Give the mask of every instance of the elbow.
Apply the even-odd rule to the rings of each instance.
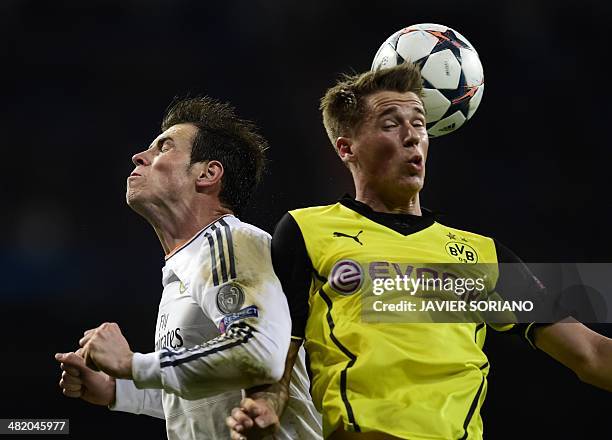
[[[594,384],[596,381],[595,367],[591,364],[593,363],[585,359],[585,361],[581,362],[578,366],[573,369],[579,379],[583,382],[589,384]]]
[[[579,379],[584,383],[600,388],[612,391],[612,384],[605,381],[598,372],[598,368],[594,365],[589,363],[584,363],[586,364],[580,366],[580,368],[574,370]]]
[[[268,373],[271,383],[275,383],[280,381],[284,375],[285,363],[285,359],[277,356],[278,358],[274,364],[269,366],[269,370]]]
[[[181,391],[174,393],[177,396],[185,400],[196,400],[204,398],[209,396],[208,394],[195,392],[191,391],[191,389],[186,389],[188,390]]]
[[[285,368],[288,346],[284,348],[279,347],[267,356],[267,383],[274,383],[279,382],[282,378],[285,372]]]
[[[595,347],[589,346],[585,346],[582,351],[574,355],[570,367],[581,381],[585,383],[591,384],[598,379],[596,379],[596,373],[597,369],[596,362],[597,357]]]
[[[281,380],[285,372],[285,364],[290,342],[289,328],[287,325],[286,331],[287,335],[283,338],[279,337],[283,332],[273,328],[257,332],[252,340],[235,359],[237,361],[241,376],[248,383],[242,384],[242,388],[249,388],[255,386],[275,383]]]
[[[610,373],[603,364],[599,362],[597,356],[595,356],[583,360],[578,367],[574,369],[574,371],[582,382],[612,392],[612,377],[609,377]]]
[[[248,378],[251,383],[245,388],[279,382],[285,374],[285,367],[286,359],[289,348],[290,337],[288,336],[285,344],[282,340],[270,338],[265,340],[258,339],[257,349],[250,350],[249,355],[241,357],[241,369],[243,373],[243,377]]]
[[[280,357],[275,354],[270,356],[255,358],[243,358],[240,366],[243,373],[243,377],[247,379],[248,383],[244,384],[245,388],[261,385],[275,383],[279,381],[282,377],[284,372],[284,359],[280,359]]]
[[[584,383],[606,390],[612,392],[612,379],[604,377],[601,373],[597,366],[593,364],[585,364],[577,371],[575,371],[579,379]]]

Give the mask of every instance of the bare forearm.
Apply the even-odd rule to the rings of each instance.
[[[595,348],[592,361],[586,366],[584,371],[578,376],[585,382],[598,387],[612,392],[612,339],[599,335],[599,337],[595,343]]]
[[[612,339],[606,337],[597,333],[580,323],[570,318],[569,322],[562,322],[537,329],[535,336],[536,346],[575,372],[582,381],[612,392]]]

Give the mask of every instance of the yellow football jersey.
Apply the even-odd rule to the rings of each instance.
[[[378,320],[370,316],[372,304],[366,298],[377,298],[372,293],[375,279],[389,279],[428,267],[433,262],[468,266],[472,263],[497,263],[496,245],[491,238],[445,226],[435,221],[432,215],[416,216],[376,213],[363,204],[348,198],[333,205],[300,209],[289,212],[303,239],[311,275],[307,299],[305,329],[294,330],[301,320],[300,311],[292,303],[300,293],[283,281],[291,271],[300,273],[301,268],[281,271],[276,268],[287,264],[272,247],[275,266],[289,300],[294,326],[293,335],[304,339],[311,373],[311,393],[316,406],[323,414],[325,438],[341,426],[345,430],[358,432],[377,431],[412,440],[482,438],[483,426],[479,412],[487,390],[488,360],[482,349],[487,327],[478,321],[459,323],[413,323],[400,319]],[[488,291],[496,285],[498,274],[494,271],[487,274]],[[481,267],[497,267],[493,264]]]

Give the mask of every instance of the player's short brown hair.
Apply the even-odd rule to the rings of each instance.
[[[261,179],[265,166],[265,152],[268,143],[258,132],[256,127],[252,122],[239,118],[235,113],[235,109],[228,103],[223,103],[209,97],[204,96],[175,100],[167,109],[161,125],[162,132],[176,124],[187,123],[193,124],[199,129],[193,141],[190,164],[211,160],[216,160],[222,163],[224,170],[219,201],[239,215],[248,203]]]
[[[320,109],[323,115],[323,122],[330,141],[334,145],[338,137],[352,135],[359,127],[367,111],[366,99],[369,95],[381,91],[396,91],[401,93],[412,92],[422,99],[423,91],[423,83],[420,70],[414,63],[404,62],[398,66],[351,75],[343,75],[332,88],[328,89],[321,100]]]

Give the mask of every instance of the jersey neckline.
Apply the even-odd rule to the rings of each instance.
[[[230,217],[236,217],[232,214],[224,214],[201,229],[189,239],[183,243],[174,248],[171,252],[164,256],[165,263],[167,262],[176,255],[182,250],[186,248],[192,243],[214,224],[218,222],[222,219]]]
[[[422,214],[421,216],[409,214],[386,213],[375,211],[369,206],[362,202],[356,200],[347,194],[337,201],[347,208],[352,210],[376,223],[386,227],[405,236],[418,232],[429,227],[435,223],[435,214],[431,211],[425,208],[421,208]]]

